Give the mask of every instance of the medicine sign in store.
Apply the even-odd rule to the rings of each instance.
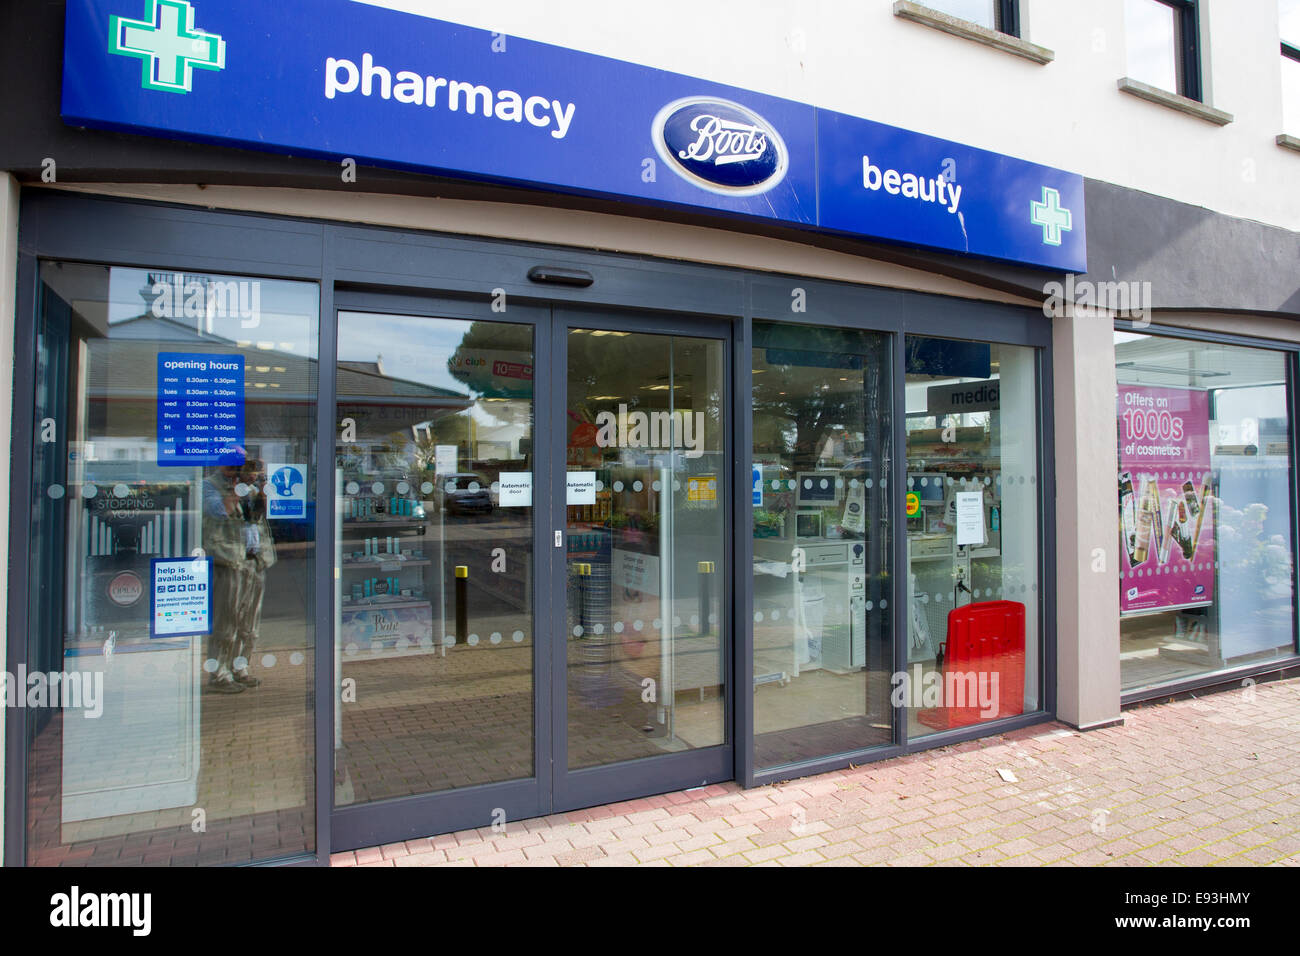
[[[817,107],[586,53],[498,34],[346,0],[67,0],[62,116],[72,124],[434,172],[670,206],[689,207],[1074,272],[1086,272],[1083,179],[1078,175]],[[504,384],[524,371],[491,367],[493,379]]]

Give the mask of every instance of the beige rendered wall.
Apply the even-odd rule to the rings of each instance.
[[[0,447],[11,448],[11,411],[13,407],[13,362],[16,291],[19,192],[16,179],[6,173],[0,173]],[[0,573],[0,670],[7,670],[7,609],[8,605],[7,574]],[[4,558],[2,567],[7,568],[9,561],[9,511],[7,505],[0,508],[0,546]],[[4,795],[5,775],[5,714],[0,711],[0,795]],[[0,468],[0,503],[10,501],[10,468]],[[4,800],[0,797],[0,860],[4,857]]]
[[[1116,507],[1116,380],[1112,320],[1107,316],[1068,315],[1053,322],[1053,348],[1057,544],[1057,714],[1060,719],[1082,729],[1106,725],[1120,718],[1118,511]]]

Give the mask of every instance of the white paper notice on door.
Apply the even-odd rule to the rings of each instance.
[[[499,473],[499,507],[505,508],[512,507],[532,507],[532,477],[531,472],[504,473]]]
[[[571,505],[594,505],[596,501],[596,471],[584,471],[582,472],[568,472],[566,480],[567,485],[566,504]]]
[[[957,492],[955,496],[956,504],[956,542],[958,546],[983,544],[985,540],[983,520],[983,492]]]
[[[458,445],[435,445],[435,467],[437,475],[447,475],[454,474],[457,470]]]

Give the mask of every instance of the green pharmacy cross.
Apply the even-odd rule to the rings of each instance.
[[[1049,187],[1042,187],[1042,202],[1035,201],[1031,203],[1031,223],[1043,227],[1043,241],[1045,245],[1060,246],[1062,241],[1062,230],[1068,231],[1072,230],[1072,216],[1071,211],[1060,206],[1060,195],[1057,190]]]
[[[193,68],[219,71],[225,68],[226,44],[220,36],[199,31],[194,28],[194,11],[188,0],[150,0],[145,20],[133,20],[118,16],[110,17],[109,53],[133,56],[142,58],[142,86],[147,89],[183,93],[192,92]]]

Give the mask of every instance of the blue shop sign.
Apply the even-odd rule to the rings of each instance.
[[[329,158],[676,207],[693,208],[1075,272],[1086,272],[1083,180],[1078,175],[814,107],[625,62],[344,0],[68,0],[62,114],[72,124]]]

